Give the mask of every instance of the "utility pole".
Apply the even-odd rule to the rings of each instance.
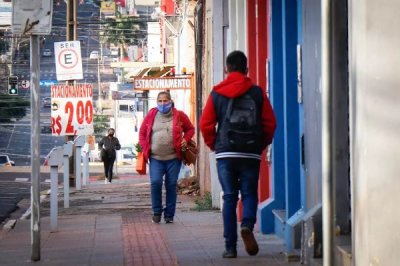
[[[77,24],[76,26],[77,20],[76,22],[77,14],[77,0],[67,0],[67,13],[66,20],[67,18],[66,25],[67,23],[66,32],[66,41],[73,41],[77,39]],[[69,179],[70,185],[75,187],[76,177],[75,173],[76,171],[75,166],[74,168],[75,152],[76,150],[74,145],[74,147],[73,152],[71,157],[70,158],[70,175],[74,176],[75,178],[71,178]],[[74,140],[74,136],[66,136],[65,138],[65,142]],[[70,85],[73,85],[75,81],[74,80],[70,80],[66,82]]]
[[[322,0],[321,5],[321,53],[322,99],[322,207],[323,229],[323,265],[329,266],[334,265],[334,247],[335,225],[335,184],[332,169],[332,161],[334,158],[332,148],[332,112],[334,107],[332,103],[333,80],[332,63],[332,56],[333,12],[333,0]]]
[[[31,106],[31,168],[31,259],[33,261],[39,261],[41,256],[40,243],[41,238],[40,215],[40,89],[39,85],[40,73],[40,60],[39,56],[40,46],[40,35],[47,35],[51,33],[53,11],[52,0],[34,1],[12,0],[12,20],[11,27],[13,34],[19,34],[23,36],[30,36],[30,58],[31,88],[30,96]],[[9,77],[15,83],[16,78]]]
[[[31,78],[31,115],[32,119],[31,124],[31,187],[31,210],[32,214],[31,219],[31,239],[32,243],[31,258],[32,261],[36,261],[40,260],[40,186],[40,89],[39,85],[40,67],[40,62],[37,55],[39,54],[39,35],[31,35],[30,40],[30,44],[31,60],[30,64]]]
[[[77,9],[76,0],[68,0],[67,5],[67,31],[66,33],[67,41],[71,41],[76,40],[77,36],[76,23],[76,15]]]
[[[100,70],[100,61],[102,57],[102,53],[101,52],[97,60],[97,75],[98,91],[99,95],[98,96],[98,106],[97,106],[100,112],[102,113],[102,92],[101,87]]]

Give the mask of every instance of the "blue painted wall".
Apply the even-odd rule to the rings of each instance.
[[[260,231],[263,233],[272,233],[275,231],[273,209],[285,209],[285,153],[284,149],[285,145],[284,130],[285,126],[284,109],[283,73],[283,61],[282,38],[282,0],[270,0],[271,20],[269,31],[270,35],[269,41],[270,41],[269,79],[270,99],[273,106],[278,125],[276,130],[272,149],[271,180],[271,198],[259,206],[259,219]]]
[[[299,125],[299,110],[297,86],[297,43],[298,39],[297,30],[297,0],[284,0],[282,8],[282,19],[283,25],[282,29],[283,43],[283,67],[284,109],[285,127],[284,131],[285,137],[285,145],[286,191],[286,217],[287,219],[297,212],[301,206],[300,203],[300,150]]]

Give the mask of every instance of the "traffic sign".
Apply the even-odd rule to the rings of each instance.
[[[73,80],[83,79],[83,75],[81,54],[80,41],[69,41],[65,42],[55,42],[54,45],[57,81]]]
[[[21,87],[25,89],[28,89],[30,86],[30,81],[28,80],[22,80],[21,83]]]
[[[53,0],[13,0],[12,25],[12,32],[15,34],[21,34],[46,35],[50,34],[52,26],[53,8],[52,4]]]

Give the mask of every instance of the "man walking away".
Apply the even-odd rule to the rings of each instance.
[[[226,57],[226,67],[227,77],[220,83],[214,87],[209,96],[201,117],[200,124],[201,133],[207,146],[216,153],[218,177],[224,194],[223,215],[225,246],[222,258],[237,258],[237,223],[236,210],[239,192],[243,203],[243,215],[240,232],[248,255],[256,255],[259,249],[253,234],[254,225],[256,221],[258,198],[258,182],[261,156],[262,152],[272,141],[276,126],[276,121],[272,108],[264,90],[258,86],[254,85],[250,79],[246,76],[248,71],[247,64],[247,59],[242,51],[234,51]]]

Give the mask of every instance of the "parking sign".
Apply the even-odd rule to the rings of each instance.
[[[54,45],[55,56],[56,66],[56,73],[58,82],[59,81],[72,80],[78,80],[83,79],[82,63],[81,54],[80,41],[68,41],[66,42],[55,42]]]

